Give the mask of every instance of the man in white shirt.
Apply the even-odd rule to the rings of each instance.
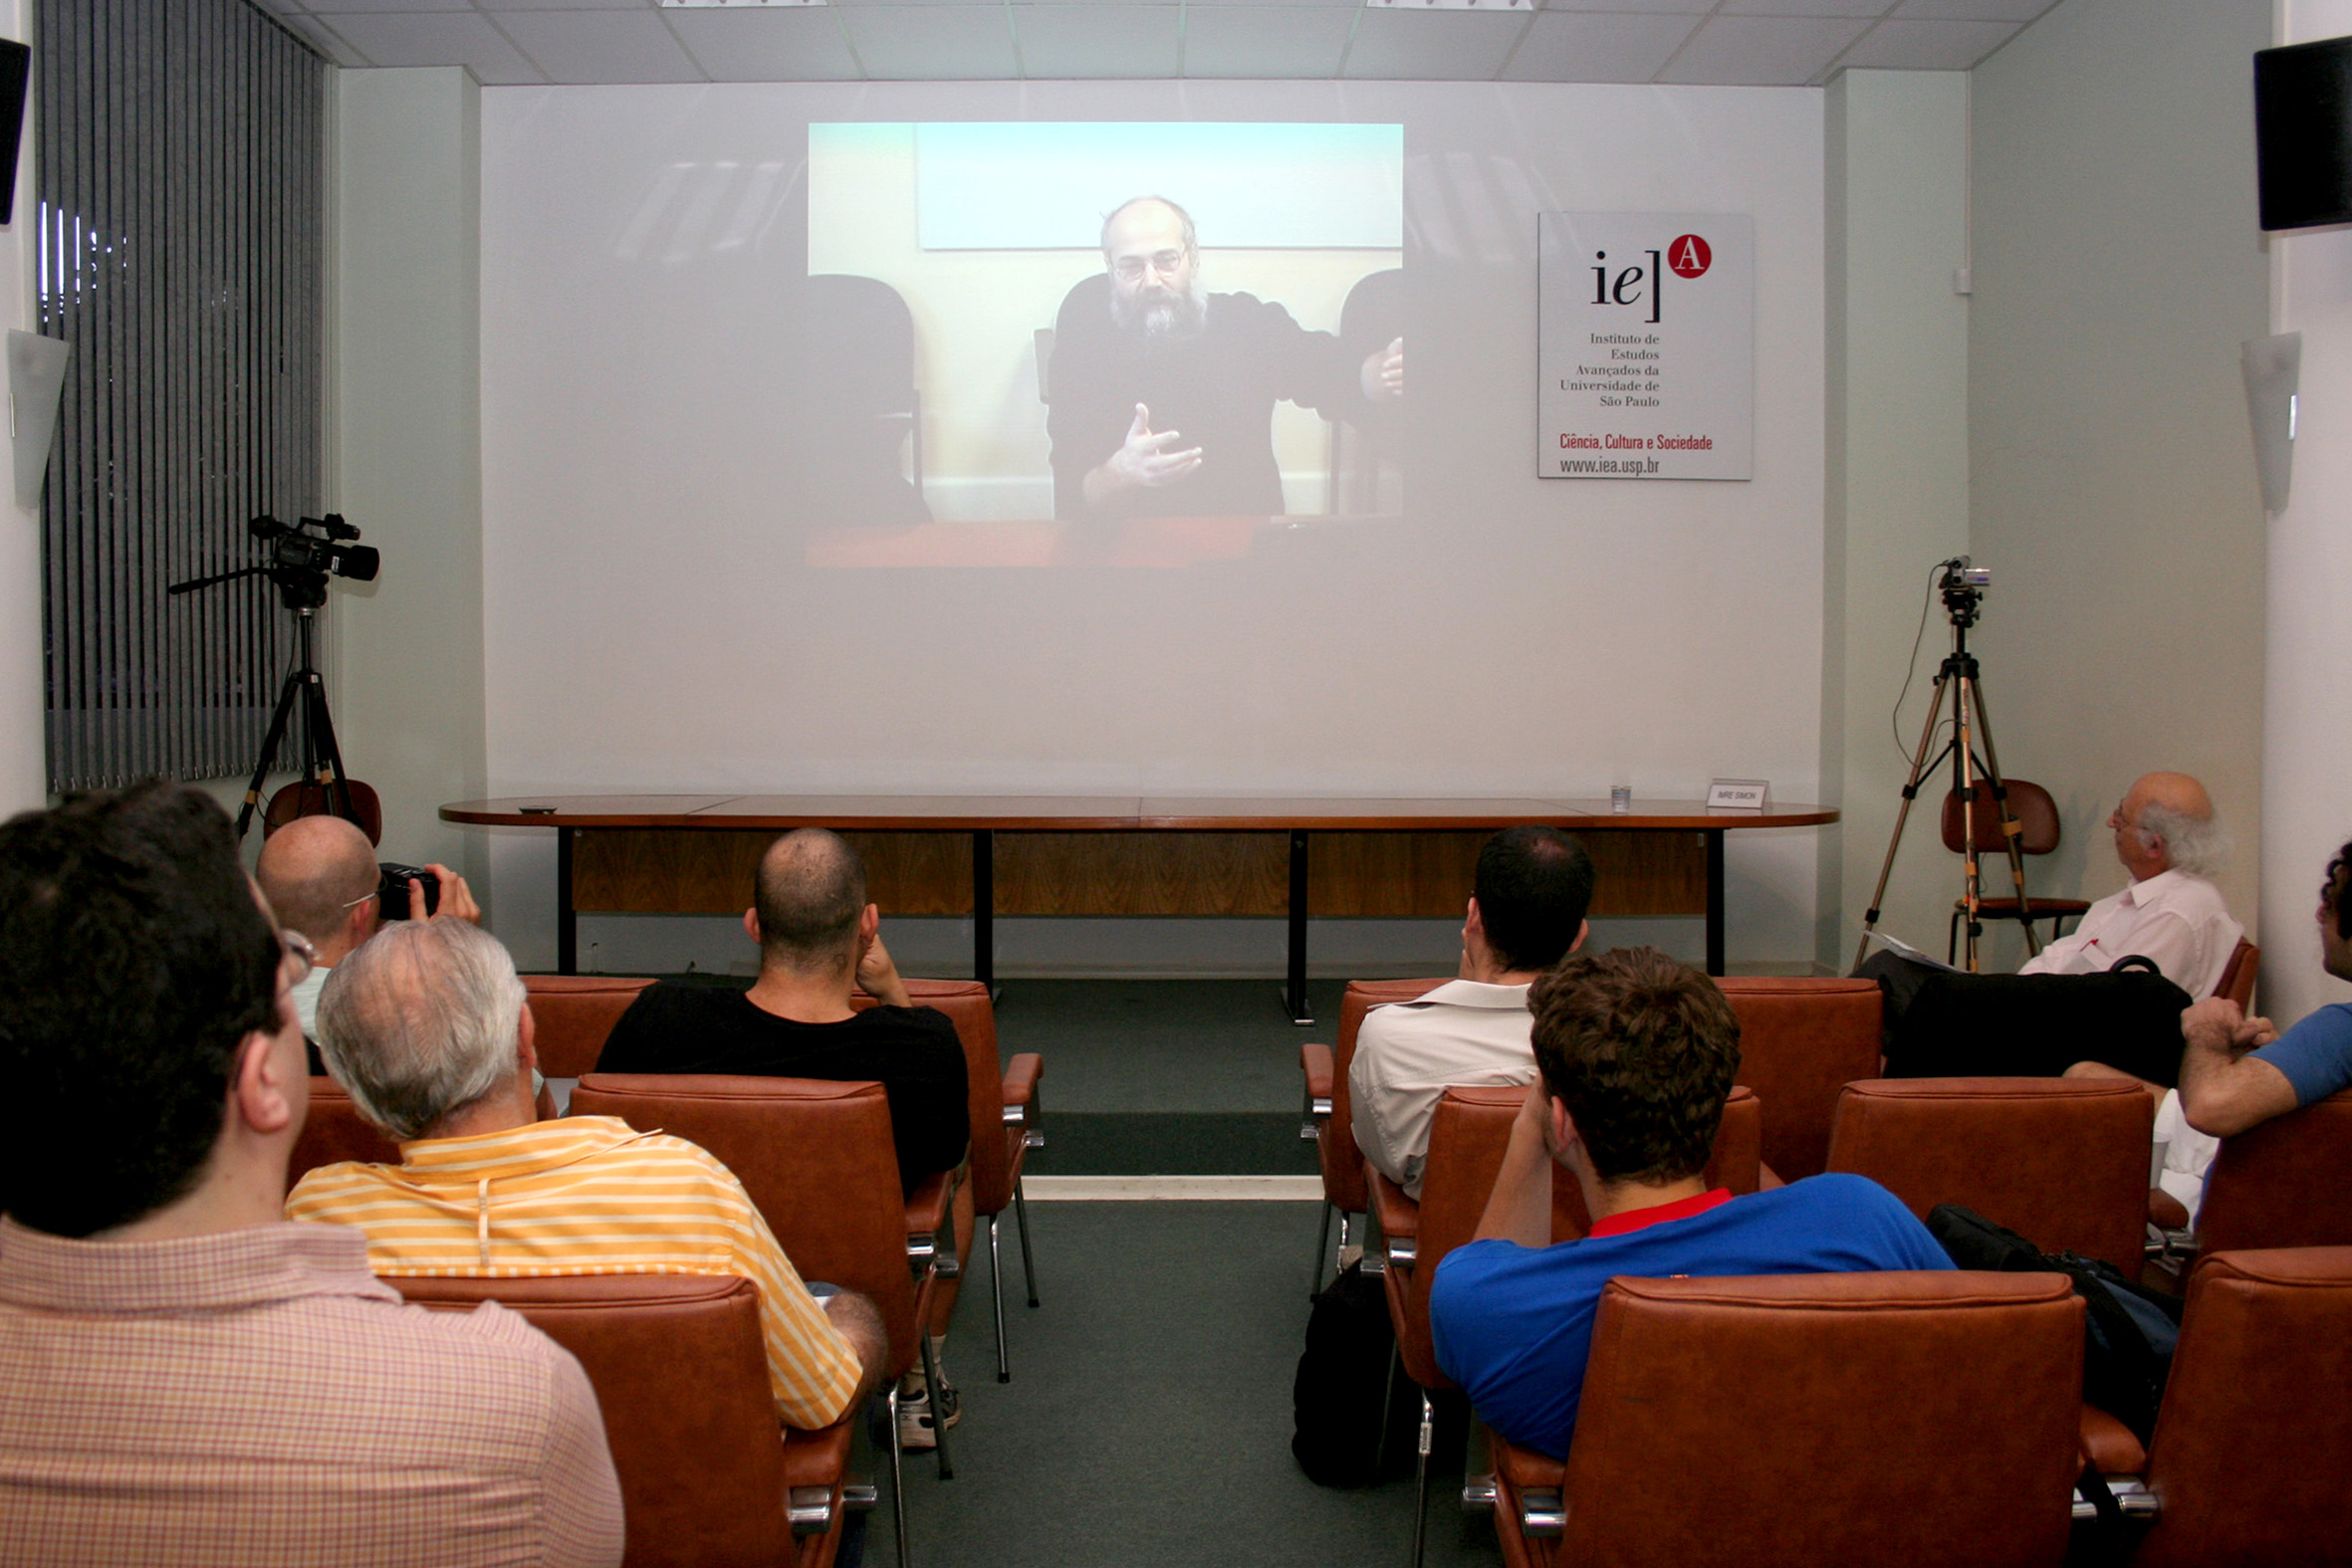
[[[334,965],[373,935],[380,923],[379,872],[374,847],[362,830],[348,820],[328,814],[295,818],[267,837],[256,865],[255,878],[280,920],[311,943],[313,969],[290,994],[306,1039],[315,1040],[317,999]],[[463,878],[437,863],[427,868],[439,881],[440,892],[433,917],[478,922],[481,912]],[[410,879],[410,910],[421,912],[425,906],[420,882]]]
[[[2219,868],[2221,837],[2211,798],[2197,780],[2178,773],[2152,773],[2136,782],[2108,820],[2117,856],[2133,880],[2124,890],[2094,903],[2073,933],[2048,945],[2019,969],[2021,974],[2101,974],[2125,956],[2142,955],[2195,1000],[2212,996],[2243,932],[2210,878]]]
[[[1594,877],[1592,860],[1577,840],[1547,825],[1508,828],[1482,847],[1463,931],[1459,977],[1412,1002],[1377,1008],[1363,1019],[1349,1072],[1353,1134],[1368,1161],[1417,1200],[1435,1106],[1448,1086],[1506,1086],[1532,1083],[1537,1071],[1530,1041],[1529,987],[1536,977],[1584,942]]]

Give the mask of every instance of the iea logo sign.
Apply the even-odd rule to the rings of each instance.
[[[1754,222],[1749,215],[1539,214],[1539,474],[1544,477],[1750,479],[1753,471],[1754,343]]]

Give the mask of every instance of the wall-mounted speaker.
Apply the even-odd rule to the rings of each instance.
[[[30,511],[40,508],[47,464],[54,438],[70,346],[63,340],[12,330],[6,336],[8,382],[8,421],[14,472],[14,491],[18,505]]]
[[[2352,36],[2268,49],[2253,56],[2260,225],[2267,232],[2352,222]]]

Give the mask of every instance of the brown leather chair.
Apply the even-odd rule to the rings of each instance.
[[[779,1432],[767,1372],[756,1285],[733,1275],[664,1274],[499,1278],[397,1277],[386,1279],[407,1299],[437,1310],[468,1311],[493,1299],[520,1313],[578,1358],[595,1390],[621,1490],[627,1533],[626,1568],[727,1568],[752,1564],[821,1568],[833,1562],[843,1515],[842,1485],[854,1417],[816,1433]]]
[[[310,1082],[310,1109],[288,1165],[288,1190],[308,1172],[322,1166],[349,1161],[399,1165],[401,1157],[397,1144],[361,1118],[353,1100],[333,1078],[313,1075]]]
[[[2346,1474],[2352,1471],[2352,1412],[2344,1393],[2352,1384],[2352,1246],[2227,1251],[2207,1256],[2191,1280],[2184,1325],[2148,1454],[2144,1502],[2152,1504],[2157,1520],[2132,1560],[2145,1568],[2180,1565],[2352,1563],[2352,1530],[2347,1529]]]
[[[894,1513],[902,1555],[907,1536],[897,1429],[896,1381],[920,1357],[930,1383],[939,1382],[927,1332],[941,1260],[954,1255],[953,1243],[940,1244],[952,1214],[949,1178],[937,1176],[903,1201],[885,1091],[879,1083],[747,1076],[590,1074],[575,1089],[574,1112],[617,1116],[639,1130],[661,1130],[692,1141],[718,1158],[738,1177],[802,1277],[855,1290],[873,1300],[885,1327]],[[953,1477],[947,1433],[941,1428],[936,1452],[941,1479]]]
[[[1792,1181],[1824,1171],[1835,1105],[1844,1083],[1880,1074],[1882,990],[1874,981],[1843,978],[1726,978],[1716,980],[1741,1023],[1739,1081],[1754,1089],[1764,1105],[1762,1160],[1780,1180]]]
[[[528,975],[523,977],[536,1026],[535,1042],[543,1075],[553,1078],[577,1079],[592,1071],[612,1027],[643,991],[655,983],[652,979],[608,976]]]
[[[2141,1276],[2154,1101],[2137,1081],[2119,1079],[2003,1078],[1867,1079],[1844,1086],[1837,1105],[1826,1168],[1878,1180],[1923,1220],[1937,1204],[1960,1204],[2053,1251],[2065,1249],[2111,1262],[2135,1280]]]
[[[1436,1361],[1429,1315],[1430,1286],[1445,1255],[1474,1236],[1500,1171],[1513,1123],[1526,1099],[1526,1087],[1460,1087],[1447,1089],[1435,1112],[1419,1205],[1378,1171],[1369,1172],[1370,1191],[1384,1240],[1384,1285],[1401,1366],[1421,1390],[1424,1432],[1435,1415],[1429,1392],[1453,1388]],[[1742,1194],[1758,1191],[1762,1112],[1758,1097],[1744,1086],[1734,1086],[1705,1172],[1709,1185]],[[1556,1170],[1552,1184],[1552,1240],[1577,1239],[1589,1230],[1590,1220],[1578,1183]],[[1418,1456],[1413,1561],[1421,1560],[1426,1522],[1428,1453],[1425,1442]]]
[[[1316,1142],[1324,1196],[1309,1291],[1319,1291],[1330,1259],[1329,1229],[1333,1212],[1341,1218],[1340,1249],[1349,1246],[1352,1216],[1366,1213],[1370,1202],[1366,1178],[1370,1171],[1354,1140],[1348,1075],[1361,1022],[1372,1007],[1412,1001],[1448,982],[1441,979],[1351,981],[1344,990],[1334,1045],[1307,1042],[1299,1048],[1306,1096],[1300,1137]]]
[[[2241,937],[2235,946],[2212,995],[2234,1002],[2242,1011],[2250,1011],[2259,967],[2260,951],[2258,946]]]
[[[2352,1246],[2352,1090],[2345,1090],[2225,1140],[2208,1174],[2196,1230],[2198,1256],[2255,1248]]]
[[[2076,1467],[2084,1309],[2060,1274],[1896,1272],[1723,1278],[1611,1279],[1602,1295],[1572,1448],[1565,1463],[1498,1441],[1498,1533],[1508,1565],[1655,1563],[1687,1568],[1872,1563],[1927,1568],[2059,1564],[2067,1551]]]
[[[1040,1053],[1017,1053],[1008,1067],[1001,1064],[992,1003],[986,987],[975,981],[906,980],[911,1003],[940,1010],[953,1021],[966,1054],[971,1125],[968,1182],[974,1214],[987,1221],[998,1382],[1010,1381],[1005,1335],[999,1221],[1008,1204],[1015,1210],[1030,1307],[1040,1305],[1022,1176],[1028,1150],[1045,1146],[1039,1085],[1044,1071]],[[861,994],[851,1001],[861,1010],[876,1004]]]
[[[1973,814],[1974,835],[1980,858],[1981,890],[2007,889],[2011,896],[1979,898],[1981,920],[2052,921],[2051,940],[2063,934],[2066,920],[2080,918],[2091,906],[2084,900],[2027,896],[2028,916],[2020,910],[2007,864],[1999,806],[1989,782],[1977,782],[1973,813],[1964,813],[1962,790],[1947,790],[1940,827],[1947,850],[1964,854],[1969,843],[1963,820]],[[2041,785],[2013,778],[2004,781],[2009,807],[2020,827],[2018,846],[2025,856],[2048,855],[2060,842],[2060,817],[2053,799]],[[1966,900],[1958,900],[1950,924],[1948,960],[1956,961],[1960,925],[1966,914]]]

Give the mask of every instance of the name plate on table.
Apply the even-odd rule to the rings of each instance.
[[[1762,812],[1767,804],[1768,783],[1764,781],[1720,779],[1712,782],[1706,803],[1708,809],[1749,810]]]

